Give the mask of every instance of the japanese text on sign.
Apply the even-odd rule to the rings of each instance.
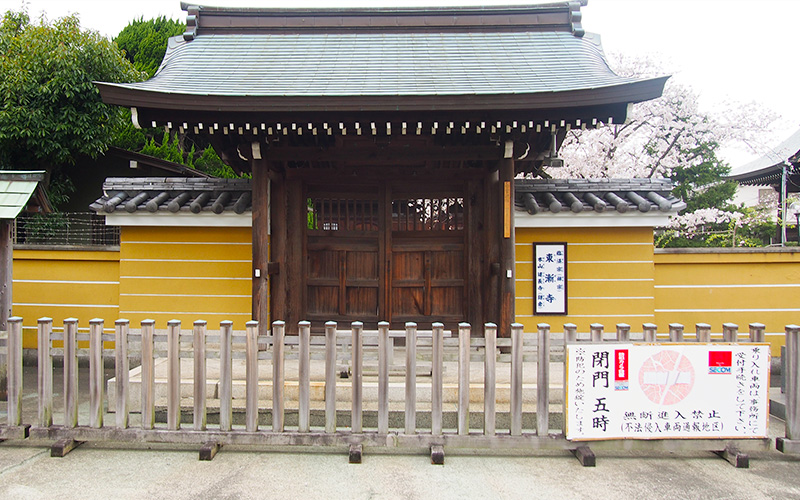
[[[534,248],[534,271],[535,295],[534,308],[535,314],[567,314],[567,256],[565,243],[535,243]]]
[[[607,439],[719,438],[762,438],[767,436],[770,352],[768,344],[670,344],[664,345],[642,344],[573,344],[567,346],[567,438],[574,440]]]

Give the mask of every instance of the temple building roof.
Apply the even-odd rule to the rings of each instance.
[[[188,14],[186,35],[171,39],[161,67],[151,80],[129,84],[97,83],[105,102],[138,108],[143,125],[156,116],[142,111],[147,108],[180,110],[182,116],[205,111],[242,113],[277,112],[485,112],[537,110],[542,118],[554,119],[541,111],[549,109],[583,109],[576,119],[623,120],[627,104],[660,97],[666,77],[647,79],[618,77],[609,67],[597,35],[583,32],[579,2],[563,2],[544,5],[512,7],[489,7],[385,9],[241,9],[183,5]]]

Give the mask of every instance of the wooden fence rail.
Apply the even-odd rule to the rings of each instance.
[[[470,324],[459,324],[456,338],[450,339],[442,323],[434,323],[431,331],[419,331],[415,323],[407,323],[400,335],[405,337],[404,396],[403,412],[391,410],[391,365],[395,350],[389,323],[381,322],[376,333],[366,332],[361,322],[353,322],[347,331],[338,330],[336,322],[325,323],[325,336],[312,338],[310,322],[299,323],[299,336],[286,336],[284,321],[274,322],[269,336],[259,336],[258,322],[247,322],[245,333],[234,332],[232,322],[221,322],[218,335],[208,331],[206,321],[194,321],[191,332],[183,333],[180,321],[169,321],[166,333],[157,332],[153,320],[142,321],[140,331],[132,331],[128,320],[116,320],[113,334],[104,334],[104,320],[91,320],[88,334],[79,332],[77,319],[65,319],[63,333],[55,332],[50,317],[38,320],[38,416],[33,426],[22,422],[22,318],[11,318],[6,343],[8,358],[8,424],[0,427],[0,440],[40,439],[52,442],[51,455],[62,456],[84,441],[158,442],[200,446],[201,459],[210,459],[226,444],[262,446],[334,446],[349,450],[350,461],[360,462],[363,450],[426,450],[434,463],[443,463],[445,449],[524,454],[546,449],[570,450],[586,465],[594,465],[594,456],[585,443],[566,440],[564,427],[551,429],[551,373],[554,351],[574,342],[631,342],[631,325],[618,324],[612,340],[601,324],[592,324],[587,338],[580,339],[575,324],[564,324],[563,341],[552,347],[550,325],[539,324],[536,334],[524,334],[522,324],[512,324],[510,339],[498,339],[496,324],[483,325],[483,337],[473,337]],[[613,441],[592,442],[592,449],[708,450],[726,454],[729,460],[740,466],[746,463],[745,451],[765,448],[764,439],[693,439],[687,440]],[[786,326],[789,361],[787,435],[777,445],[784,451],[800,450],[800,371],[797,367],[800,331],[796,325]],[[377,419],[364,421],[365,348],[377,348]],[[79,422],[78,353],[89,340],[89,422]],[[311,376],[313,363],[324,363],[324,423],[312,423]],[[208,423],[208,359],[219,359],[219,425],[213,429]],[[182,427],[181,388],[181,358],[192,358],[192,426]],[[233,377],[234,360],[245,359],[245,406],[243,426],[234,419]],[[131,381],[130,360],[135,354],[141,357],[140,425],[131,426]],[[297,361],[296,423],[286,425],[286,360]],[[445,408],[453,408],[444,398],[445,359],[457,359],[455,421],[445,419]],[[64,395],[62,421],[54,423],[53,355],[63,355]],[[105,419],[104,356],[115,358],[115,419]],[[157,362],[166,363],[166,424],[157,422],[156,368]],[[507,418],[498,426],[498,365],[509,374]],[[350,401],[349,416],[336,396],[342,360],[349,363]],[[525,403],[523,365],[536,362],[535,412]],[[259,399],[259,362],[271,362],[272,400]],[[725,323],[720,341],[739,342],[737,325]],[[656,325],[644,324],[638,340],[650,343],[657,341]],[[751,323],[749,341],[764,342],[764,324]],[[697,342],[712,342],[709,324],[696,324]],[[670,324],[669,341],[683,342],[684,325]],[[431,362],[429,383],[417,376],[419,360]],[[422,406],[418,402],[418,389],[429,384],[430,396]],[[482,409],[470,404],[481,385]],[[470,372],[482,364],[482,380]],[[349,417],[347,425],[337,419],[337,414]],[[482,419],[470,419],[472,413],[482,413]],[[261,424],[271,418],[271,426],[262,429]],[[103,348],[114,341],[114,350]]]

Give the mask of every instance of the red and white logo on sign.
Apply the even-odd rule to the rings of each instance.
[[[709,351],[709,374],[732,374],[732,351]]]
[[[615,390],[628,390],[629,386],[629,353],[628,349],[620,349],[614,351],[614,370]]]

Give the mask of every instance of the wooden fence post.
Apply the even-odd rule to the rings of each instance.
[[[485,346],[484,369],[484,435],[491,436],[496,433],[496,353],[497,325],[493,323],[486,323],[484,329]]]
[[[670,323],[669,326],[669,342],[684,342],[684,325],[677,323]]]
[[[653,343],[657,342],[657,325],[653,323],[643,323],[642,328],[643,326],[643,342]]]
[[[517,436],[521,435],[522,423],[522,393],[523,371],[523,325],[519,323],[513,323],[511,326],[511,340],[512,338],[510,389],[510,435]]]
[[[299,394],[298,401],[299,405],[298,426],[299,432],[310,432],[310,331],[311,323],[307,321],[301,321],[298,323],[299,329],[299,370],[298,383]]]
[[[51,348],[52,318],[44,317],[38,320],[38,395],[39,399],[38,410],[38,419],[40,427],[50,427],[53,423],[53,365]]]
[[[591,342],[597,343],[598,342],[602,342],[603,340],[604,329],[604,325],[598,323],[594,323],[590,325],[590,336]]]
[[[444,325],[438,322],[432,324],[432,378],[431,401],[431,408],[432,436],[441,436],[443,428],[442,414],[443,410],[442,402],[443,390],[443,335]]]
[[[351,333],[352,337],[351,350],[352,380],[351,424],[352,433],[361,433],[363,429],[362,410],[363,412],[362,398],[363,400],[362,390],[363,374],[362,370],[363,366],[363,354],[362,337],[363,323],[357,321],[351,323]]]
[[[129,321],[125,319],[119,319],[115,321],[115,366],[116,388],[116,409],[115,416],[117,428],[124,429],[128,428],[129,422],[129,369],[128,346]]]
[[[564,331],[564,339],[565,345],[568,343],[572,343],[577,341],[577,325],[570,323],[566,323],[563,325]]]
[[[168,324],[167,347],[168,355],[167,406],[167,426],[168,430],[178,430],[180,427],[180,385],[181,381],[180,372],[180,340],[181,322],[178,320],[169,320]]]
[[[722,327],[723,337],[723,342],[738,342],[738,325],[734,323],[723,323]]]
[[[325,322],[326,349],[325,382],[325,433],[336,433],[336,371],[337,349],[337,344],[336,335],[337,323],[333,321]]]
[[[786,399],[785,438],[778,438],[776,444],[777,449],[785,453],[797,453],[800,449],[800,401],[800,325],[788,325],[785,327],[786,343],[785,355],[787,359],[785,363],[786,373],[784,374],[786,390]]]
[[[74,318],[69,318],[64,320],[64,390],[65,412],[65,427],[76,427],[78,424],[78,368],[77,345],[77,338],[78,320]]]
[[[246,324],[246,423],[245,427],[247,432],[256,432],[258,428],[258,334],[259,330],[257,321],[248,321]]]
[[[141,351],[142,355],[141,376],[141,403],[142,425],[143,429],[153,429],[155,421],[155,402],[154,398],[155,390],[154,361],[154,334],[155,320],[143,320],[141,323]]]
[[[417,324],[412,322],[405,323],[406,337],[406,366],[405,389],[405,434],[416,434],[416,354],[417,332]]]
[[[550,401],[549,397],[550,371],[550,325],[546,323],[540,323],[538,326],[538,351],[537,374],[537,436],[547,436],[549,433],[549,405]]]
[[[387,434],[389,426],[389,415],[388,410],[389,366],[391,358],[390,353],[392,349],[389,337],[389,322],[382,321],[378,323],[378,434]]]
[[[630,342],[630,335],[631,325],[624,323],[620,323],[616,325],[616,340],[620,342]]]
[[[230,431],[232,427],[232,340],[232,321],[220,321],[220,378],[219,382],[220,416],[220,431]]]
[[[193,393],[193,427],[195,431],[205,431],[207,428],[207,400],[206,396],[207,374],[206,349],[207,321],[202,320],[196,320],[193,324],[193,362],[194,370]]]
[[[761,323],[749,323],[750,335],[750,342],[765,342],[765,325]]]
[[[458,369],[458,389],[457,430],[459,435],[469,435],[469,413],[470,385],[470,347],[471,327],[469,323],[463,322],[459,324],[459,332],[458,336],[459,344]]]
[[[103,336],[104,322],[101,318],[90,319],[90,358],[89,362],[90,378],[90,406],[91,410],[90,419],[90,427],[95,428],[103,428],[104,380],[103,353]]]
[[[710,333],[711,326],[706,323],[696,323],[696,342],[709,343],[711,342],[711,331]]]
[[[275,321],[272,328],[273,338],[273,353],[272,357],[273,367],[273,406],[272,410],[273,432],[283,432],[284,428],[284,347],[285,325],[285,321]]]
[[[7,376],[8,426],[22,426],[22,386],[23,382],[22,359],[22,318],[15,316],[8,319],[7,324],[8,333],[7,342],[7,354],[6,358],[7,366]]]

